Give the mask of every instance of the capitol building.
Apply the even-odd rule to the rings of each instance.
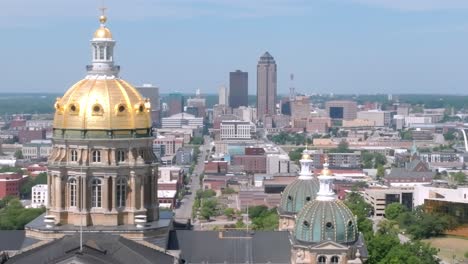
[[[119,77],[120,68],[114,61],[116,42],[111,31],[107,26],[107,17],[104,12],[99,18],[99,25],[91,40],[91,64],[86,67],[86,76],[70,88],[55,103],[52,150],[48,160],[48,171],[47,182],[48,192],[46,212],[25,226],[25,238],[20,250],[5,263],[58,263],[62,264],[121,263],[258,263],[331,264],[356,264],[365,262],[368,254],[364,239],[358,228],[355,216],[345,204],[337,199],[332,189],[334,177],[326,162],[319,176],[313,174],[313,163],[307,148],[300,159],[301,170],[296,180],[283,191],[278,211],[280,219],[278,231],[229,230],[209,231],[194,231],[189,224],[175,222],[172,212],[160,212],[158,202],[158,164],[152,149],[153,138],[150,101],[142,96],[132,85]]]

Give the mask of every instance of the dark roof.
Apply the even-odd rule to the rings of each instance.
[[[431,171],[425,171],[421,172],[415,171],[410,171],[404,168],[392,168],[390,173],[384,177],[387,178],[400,178],[404,177],[411,178],[418,178],[423,177],[428,178],[432,178],[434,177],[436,173]]]
[[[176,250],[181,250],[179,258],[187,263],[271,263],[290,263],[290,254],[291,248],[287,231],[257,231],[250,233],[243,231],[200,231],[178,230],[171,233],[169,244],[169,249]]]
[[[167,254],[145,246],[133,241],[117,235],[105,234],[83,234],[83,249],[80,253],[79,235],[66,236],[20,254],[8,259],[7,264],[14,263],[55,263],[66,260],[70,261],[75,260],[80,263],[113,263],[140,263],[144,264],[157,263],[174,263],[174,257]]]
[[[21,249],[24,241],[25,241],[25,231],[23,230],[0,230],[0,252],[2,251],[17,250]]]

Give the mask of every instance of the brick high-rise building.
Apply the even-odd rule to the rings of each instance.
[[[264,115],[272,115],[276,114],[276,107],[277,85],[277,66],[275,61],[273,57],[266,51],[260,58],[257,67],[257,116],[259,121],[263,121]]]
[[[243,72],[239,70],[234,71],[236,72],[230,72],[230,77],[229,100],[229,106],[233,108],[237,108],[241,106],[248,106],[248,72]]]

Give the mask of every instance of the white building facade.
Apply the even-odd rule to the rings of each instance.
[[[255,127],[252,123],[247,121],[231,120],[226,120],[221,122],[220,127],[220,137],[222,140],[227,139],[244,139],[248,140],[252,138],[252,131],[255,132]]]
[[[47,184],[39,184],[32,187],[31,196],[31,207],[34,208],[47,207],[48,203],[47,202],[48,192],[48,188]]]

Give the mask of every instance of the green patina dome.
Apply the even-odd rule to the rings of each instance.
[[[314,177],[310,179],[297,179],[287,186],[284,190],[282,194],[279,209],[279,214],[295,214],[299,212],[303,208],[305,204],[311,201],[315,200],[320,185],[318,179]]]
[[[307,203],[297,216],[294,232],[295,239],[301,242],[308,243],[316,243],[329,240],[339,243],[350,243],[355,242],[358,238],[358,232],[356,220],[349,208],[341,201],[334,199],[336,200],[326,201],[317,200]]]

